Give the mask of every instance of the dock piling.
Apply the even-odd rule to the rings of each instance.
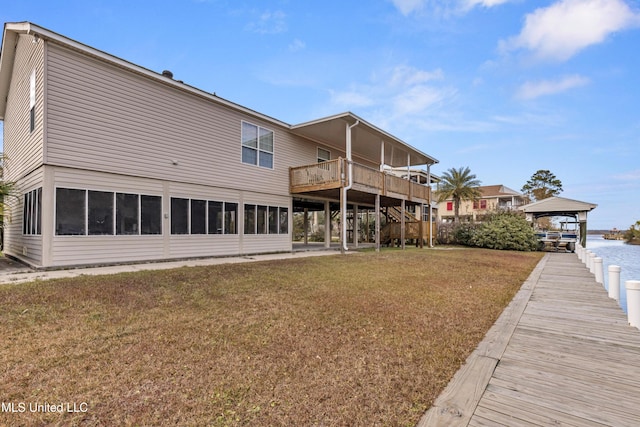
[[[600,283],[600,284],[604,285],[603,261],[604,260],[600,257],[594,257],[593,261],[594,263],[594,271],[596,282]]]
[[[640,329],[640,280],[628,280],[625,282],[627,302],[628,321],[630,325]]]
[[[619,304],[620,300],[620,277],[621,267],[616,265],[610,265],[608,268],[608,282],[609,286],[608,293],[609,297],[616,300]]]

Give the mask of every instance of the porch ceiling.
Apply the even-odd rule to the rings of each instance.
[[[385,164],[392,167],[398,167],[407,166],[407,155],[409,155],[410,166],[424,165],[438,163],[438,160],[412,147],[401,140],[389,134],[349,112],[293,126],[291,130],[298,135],[328,146],[332,146],[345,151],[346,143],[346,126],[354,124],[359,121],[358,125],[352,129],[352,152],[354,157],[359,157],[376,164],[380,163],[382,141],[384,141],[385,149]]]

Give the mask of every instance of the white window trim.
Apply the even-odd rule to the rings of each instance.
[[[256,124],[245,120],[241,120],[241,124],[240,129],[241,135],[240,154],[241,164],[249,166],[258,167],[262,169],[271,170],[275,170],[275,162],[276,158],[275,154],[276,138],[276,134],[274,130]],[[242,140],[242,130],[245,123],[249,125],[257,127],[257,145],[256,149],[257,157],[256,165],[242,161],[242,150],[245,146]],[[273,136],[273,148],[271,152],[264,150],[260,150],[260,129],[262,129],[271,132]],[[272,163],[271,167],[260,166],[260,151],[271,154],[272,158]],[[252,149],[252,147],[246,147]]]

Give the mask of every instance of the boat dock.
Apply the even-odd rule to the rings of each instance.
[[[437,426],[487,426],[503,425],[640,426],[640,330],[629,325],[626,315],[574,253],[547,253],[477,348],[467,360],[419,423],[418,427]]]

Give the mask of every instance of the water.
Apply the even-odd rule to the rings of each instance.
[[[624,286],[625,280],[640,280],[640,245],[630,245],[626,244],[622,241],[612,240],[606,240],[598,235],[588,235],[586,248],[596,254],[596,256],[603,258],[603,267],[605,287],[608,291],[609,286],[608,281],[608,265],[617,265],[621,267],[620,278],[621,287],[620,296],[620,304],[625,313],[627,312],[626,293]]]

